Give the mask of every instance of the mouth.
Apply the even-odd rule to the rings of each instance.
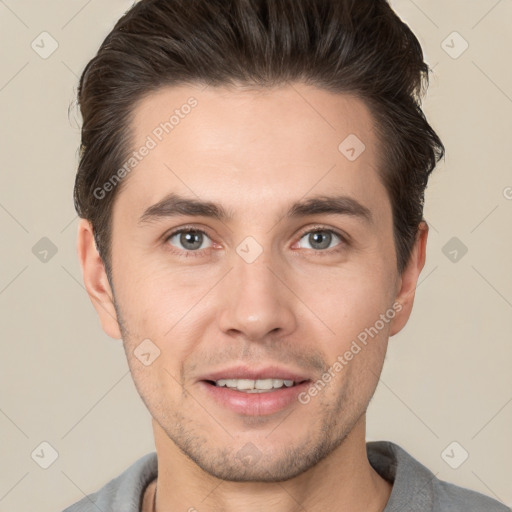
[[[203,376],[198,383],[209,399],[213,399],[213,403],[238,414],[249,416],[259,416],[270,415],[301,404],[298,399],[299,394],[305,391],[312,381],[308,376],[274,366],[258,370],[245,367],[240,367],[228,369]]]
[[[287,379],[220,379],[216,381],[208,380],[200,381],[201,388],[206,394],[209,401],[223,408],[242,416],[268,416],[295,407],[302,406],[298,396],[304,392],[310,384],[311,380],[304,380],[297,382]],[[264,387],[269,389],[260,389]]]

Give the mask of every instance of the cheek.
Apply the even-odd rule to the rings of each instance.
[[[122,307],[123,317],[130,327],[140,335],[147,337],[161,338],[200,300],[204,292],[200,282],[209,283],[207,275],[201,280],[193,273],[193,269],[181,270],[173,270],[160,263],[155,265],[148,261],[137,261],[127,259],[118,263],[119,277],[116,289],[116,296]]]
[[[329,372],[334,375],[334,385],[326,396],[342,393],[345,398],[365,404],[368,397],[373,393],[381,371],[386,351],[390,324],[396,313],[392,306],[392,294],[388,292],[390,285],[384,275],[357,274],[357,277],[336,280],[332,278],[329,286],[322,295],[316,288],[316,294],[310,294],[311,300],[319,317],[334,333],[327,331],[320,322],[316,322],[317,339],[321,342]],[[328,332],[327,337],[318,335],[321,332]]]
[[[374,325],[378,318],[390,308],[393,295],[391,281],[387,278],[385,273],[373,272],[366,270],[366,272],[330,272],[328,276],[319,277],[311,284],[302,283],[301,287],[296,288],[311,310],[334,332],[333,336],[343,342],[353,338],[364,329]]]

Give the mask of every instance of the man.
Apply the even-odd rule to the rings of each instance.
[[[79,99],[83,120],[81,157],[75,187],[75,204],[79,213],[78,252],[86,287],[107,335],[122,339],[136,388],[152,416],[156,452],[145,456],[97,492],[66,511],[308,511],[503,511],[507,508],[487,496],[441,481],[395,443],[365,441],[365,414],[381,372],[389,338],[404,328],[411,312],[418,277],[424,265],[428,228],[423,219],[423,197],[429,175],[445,149],[418,106],[429,74],[417,39],[384,0],[142,0],[120,19],[80,78]]]

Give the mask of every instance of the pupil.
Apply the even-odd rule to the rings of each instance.
[[[192,231],[190,232],[182,233],[180,242],[181,242],[183,246],[193,250],[200,248],[202,240],[201,241],[202,233]]]
[[[317,243],[321,246],[316,248],[324,249],[329,247],[330,243],[330,239],[332,235],[330,233],[322,232],[317,232],[310,234],[310,243],[313,247],[315,243]],[[323,243],[322,241],[323,238]]]

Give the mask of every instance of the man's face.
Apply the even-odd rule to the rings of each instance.
[[[174,443],[206,472],[227,480],[283,480],[302,473],[335,449],[364,415],[381,371],[389,335],[393,333],[392,310],[402,279],[397,275],[391,204],[377,173],[380,166],[374,122],[365,104],[355,98],[297,84],[260,92],[186,86],[165,89],[147,96],[135,109],[133,150],[146,144],[149,136],[157,143],[128,175],[113,208],[112,266],[117,317],[121,324],[128,362],[138,390],[153,417],[158,444]],[[196,201],[215,203],[229,215],[225,218],[180,213],[161,215],[147,209],[172,194]],[[231,390],[206,382],[238,376],[306,381],[300,385],[261,393]],[[339,211],[302,211],[287,215],[293,203],[343,196]],[[169,134],[157,129],[178,109],[183,115]],[[352,133],[366,145],[363,153],[353,137],[339,149],[340,144]],[[196,107],[181,109],[192,95],[197,101]],[[154,358],[155,345],[161,353],[149,366],[140,361]],[[311,393],[311,385],[320,380],[325,383]],[[343,355],[352,349],[351,361]],[[342,369],[332,367],[343,359]]]

